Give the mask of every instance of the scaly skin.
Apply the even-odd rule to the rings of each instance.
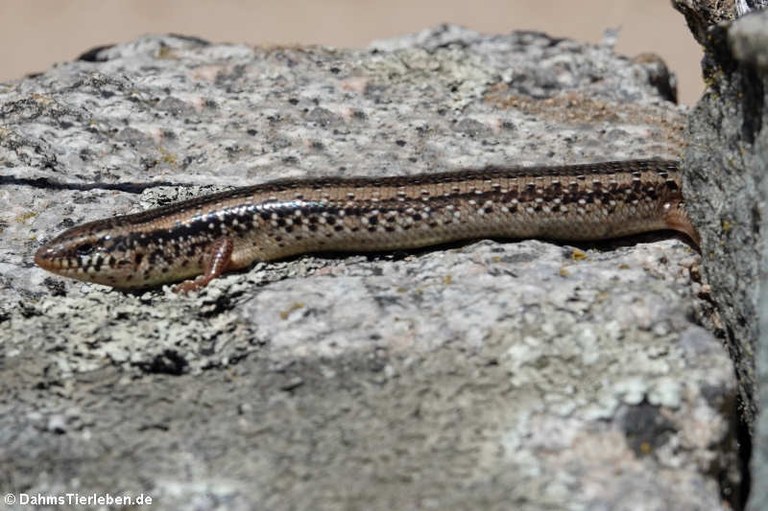
[[[680,172],[675,161],[639,160],[546,167],[499,167],[397,177],[276,181],[210,195],[139,213],[94,221],[72,228],[42,246],[35,255],[36,265],[60,275],[123,289],[142,288],[198,277],[176,286],[179,291],[197,290],[225,271],[245,268],[257,261],[268,261],[305,253],[335,251],[356,252],[410,249],[457,241],[486,238],[539,238],[563,241],[600,240],[666,229],[682,232],[698,247],[699,237],[684,211]]]

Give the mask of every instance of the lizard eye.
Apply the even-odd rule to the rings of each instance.
[[[95,246],[91,243],[81,243],[83,244],[78,245],[76,249],[75,249],[77,254],[81,256],[85,256],[90,255],[93,251]]]

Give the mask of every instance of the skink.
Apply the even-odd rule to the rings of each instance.
[[[305,253],[334,251],[355,252],[410,249],[457,241],[486,238],[539,238],[563,241],[600,240],[660,230],[673,230],[683,233],[697,248],[700,240],[684,209],[680,172],[675,161],[635,160],[546,167],[494,167],[398,177],[285,180],[235,189],[138,213],[94,221],[69,229],[42,246],[35,255],[36,265],[60,275],[123,289],[145,288],[184,280],[174,290],[184,292],[199,289],[226,271],[243,269],[258,261],[268,261]]]

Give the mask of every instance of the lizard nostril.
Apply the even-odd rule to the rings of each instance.
[[[36,252],[34,256],[34,260],[35,264],[41,267],[46,267],[46,261],[48,260],[46,256],[49,254],[50,250],[45,246],[39,248]]]

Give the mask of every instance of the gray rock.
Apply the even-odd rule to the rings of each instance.
[[[630,61],[609,49],[527,32],[488,37],[448,25],[360,50],[212,45],[192,38],[152,37],[93,51],[40,75],[0,86],[2,183],[0,322],[0,386],[0,454],[6,491],[150,494],[157,509],[429,509],[724,509],[739,496],[734,424],[736,389],[730,360],[718,340],[698,324],[710,317],[707,290],[697,279],[697,255],[681,241],[651,237],[578,249],[537,241],[511,242],[485,241],[406,254],[306,257],[270,264],[219,279],[196,296],[175,296],[166,289],[131,295],[49,276],[30,263],[38,242],[75,223],[142,209],[215,189],[291,176],[409,174],[492,164],[556,163],[644,157],[675,157],[682,151],[685,110],[666,100],[674,87],[658,60]]]
[[[768,260],[765,241],[768,189],[765,170],[768,166],[768,137],[764,128],[768,122],[765,108],[768,84],[768,12],[757,12],[728,23],[716,24],[707,8],[684,12],[693,31],[706,48],[704,74],[709,88],[691,115],[685,163],[688,171],[687,196],[690,202],[692,215],[699,225],[703,240],[704,269],[717,309],[713,322],[723,333],[737,370],[742,414],[746,427],[740,442],[747,457],[749,443],[753,442],[751,494],[749,509],[757,510],[768,509],[768,337],[768,282],[765,277]],[[723,9],[731,9],[723,19],[732,20],[745,11],[744,2],[737,2],[737,6],[722,4]],[[765,2],[748,2],[750,9],[764,7]]]
[[[759,226],[761,215],[759,190],[764,162],[758,142],[761,113],[754,108],[763,100],[762,91],[745,89],[744,80],[759,79],[752,64],[741,68],[735,56],[724,52],[727,42],[725,28],[714,28],[712,37],[720,41],[709,55],[708,77],[717,80],[716,85],[697,105],[690,122],[691,142],[686,153],[685,161],[688,171],[687,196],[692,216],[697,220],[703,240],[704,269],[720,313],[738,373],[747,422],[751,424],[754,420],[755,406],[754,344],[757,337],[756,306],[758,295],[757,281],[760,267]],[[729,74],[722,76],[722,68],[728,68]]]
[[[768,180],[765,173],[768,168],[768,137],[764,128],[768,123],[768,115],[765,110],[768,91],[768,11],[759,14],[747,16],[737,21],[729,31],[728,38],[741,71],[744,75],[743,89],[746,108],[744,118],[745,142],[749,150],[745,155],[743,170],[752,177],[752,184],[757,187],[757,197],[750,196],[752,208],[755,223],[752,227],[760,234],[755,237],[758,266],[755,274],[750,274],[737,285],[742,287],[747,281],[755,285],[757,304],[756,316],[749,318],[749,325],[758,329],[757,348],[748,354],[754,357],[757,368],[755,396],[760,413],[754,429],[754,441],[752,492],[749,508],[755,510],[768,509],[768,277],[765,272],[768,267],[768,247],[765,242],[765,234],[768,230],[768,209]],[[752,90],[756,85],[760,90]]]

